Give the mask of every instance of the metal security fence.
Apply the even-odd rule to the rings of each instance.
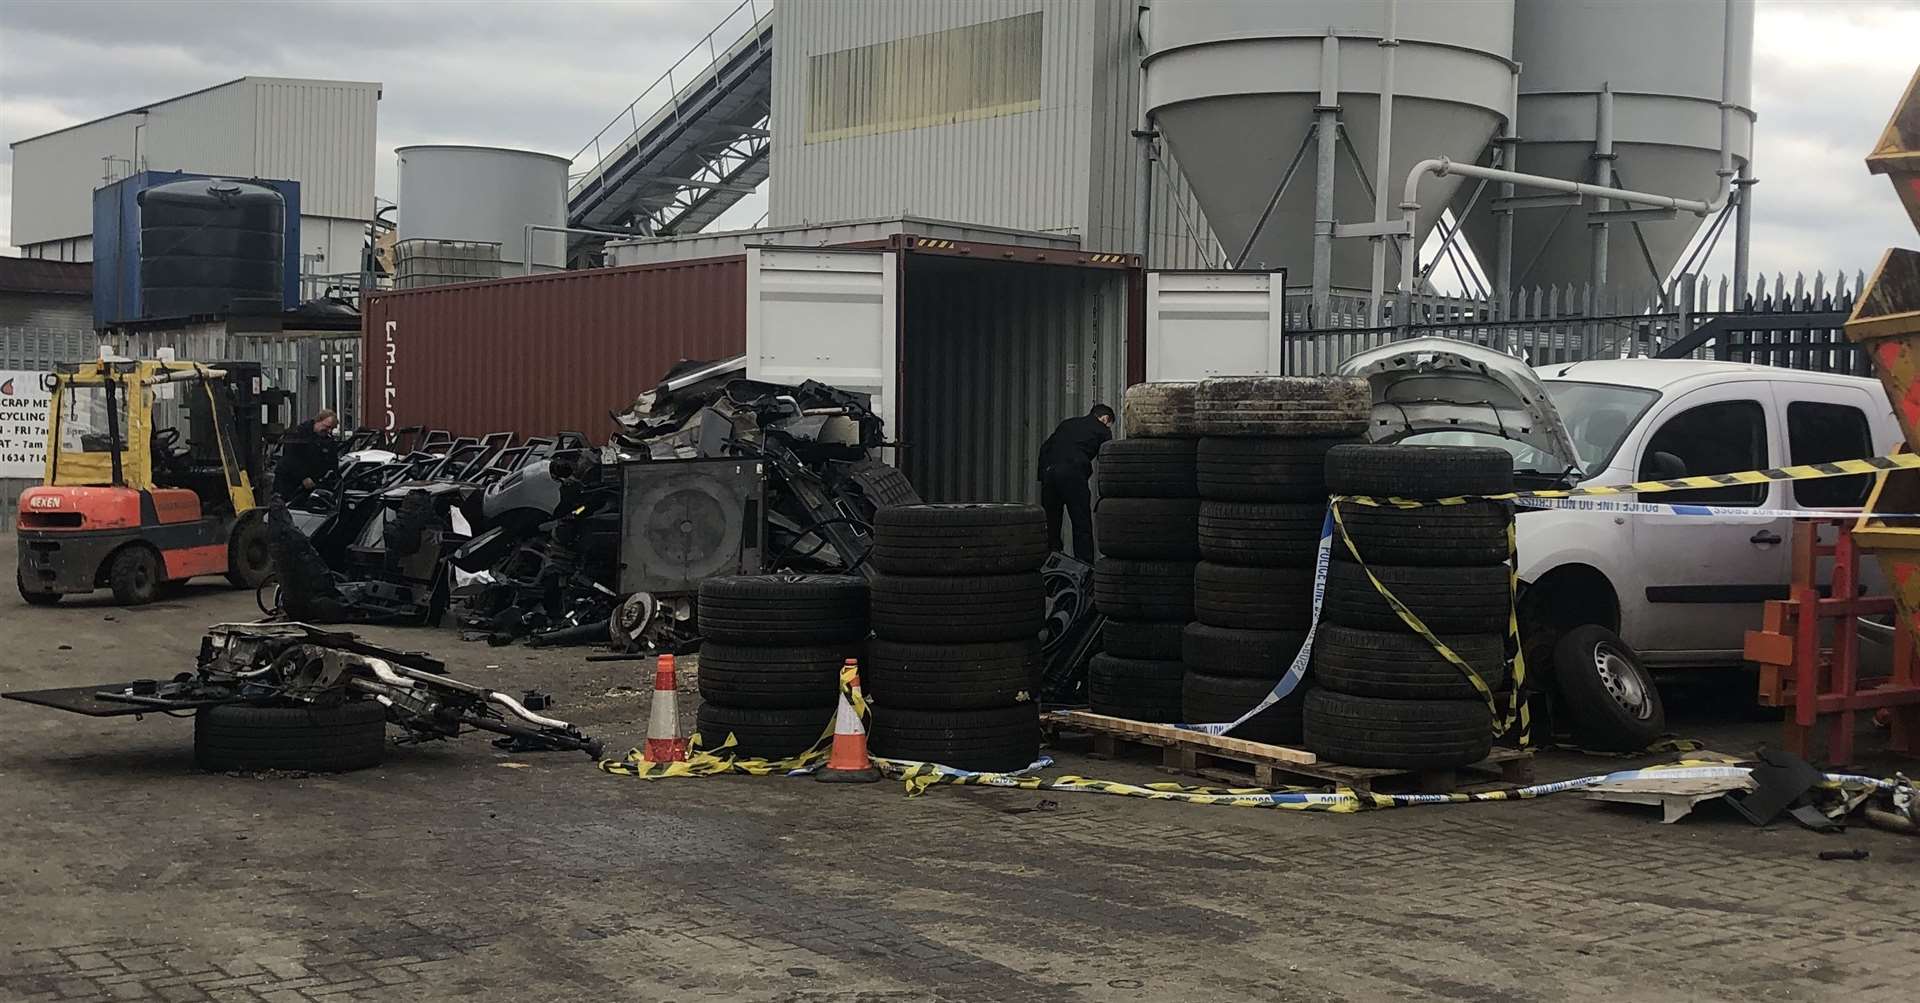
[[[42,371],[51,369],[55,363],[80,361],[97,357],[99,338],[90,330],[8,326],[0,330],[0,369]]]

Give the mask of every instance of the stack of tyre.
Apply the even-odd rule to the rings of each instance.
[[[1087,682],[1091,711],[1134,720],[1177,723],[1183,720],[1181,638],[1193,608],[1193,572],[1199,554],[1198,531],[1199,500],[1194,466],[1198,441],[1193,405],[1196,383],[1136,384],[1123,397],[1124,438],[1103,445],[1095,469],[1100,498],[1095,521],[1101,556],[1095,567],[1095,606],[1107,619],[1103,629],[1103,652],[1090,660]]]
[[[1350,765],[1402,769],[1446,769],[1479,761],[1489,753],[1494,726],[1487,701],[1461,672],[1397,615],[1366,576],[1369,571],[1496,692],[1508,683],[1507,634],[1510,616],[1509,533],[1513,516],[1511,502],[1473,501],[1463,504],[1407,508],[1342,505],[1343,522],[1366,567],[1359,566],[1336,541],[1313,658],[1315,686],[1305,703],[1305,745],[1323,759]],[[1326,478],[1334,494],[1422,499],[1505,493],[1513,489],[1511,456],[1502,449],[1482,447],[1357,445],[1337,447],[1326,455]]]
[[[1194,621],[1183,630],[1183,709],[1188,723],[1233,721],[1267,697],[1301,650],[1311,621],[1314,568],[1326,508],[1325,459],[1331,449],[1355,441],[1364,430],[1371,403],[1364,381],[1322,377],[1225,377],[1203,381],[1196,392],[1196,416],[1202,433],[1197,455],[1199,565],[1195,569]],[[1230,732],[1233,737],[1279,744],[1297,744],[1301,738],[1301,709],[1307,688],[1303,682],[1292,694]]]
[[[1048,552],[1045,514],[1035,506],[996,504],[939,504],[888,507],[876,513],[872,551],[871,620],[874,632],[862,674],[863,691],[873,700],[870,748],[876,756],[936,763],[977,772],[1025,768],[1037,759],[1039,740],[1037,701],[1046,600],[1040,571]]]
[[[785,759],[806,751],[823,738],[837,708],[839,671],[846,659],[862,657],[868,630],[867,585],[857,576],[779,574],[712,578],[701,583],[697,612],[704,640],[696,669],[701,700],[696,727],[706,748],[716,748],[730,733],[738,742],[733,753],[741,758]]]

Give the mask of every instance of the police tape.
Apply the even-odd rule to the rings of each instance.
[[[1736,517],[1762,519],[1856,519],[1864,513],[1856,509],[1780,509],[1759,507],[1654,503],[1590,498],[1544,498],[1527,497],[1514,499],[1513,504],[1520,508],[1614,514],[1687,516],[1698,517]],[[1876,519],[1920,518],[1920,513],[1890,513],[1874,512]],[[1363,499],[1345,498],[1360,504],[1369,504]]]
[[[1460,505],[1478,501],[1513,501],[1524,504],[1534,500],[1567,499],[1711,489],[1778,482],[1811,480],[1882,473],[1896,470],[1920,468],[1920,454],[1900,453],[1895,455],[1717,474],[1647,481],[1611,486],[1596,485],[1567,489],[1522,491],[1480,495],[1462,495],[1433,499],[1411,499],[1399,497],[1346,496],[1345,500],[1373,507],[1411,508]],[[1818,517],[1823,514],[1795,511],[1798,517]],[[1754,509],[1741,509],[1745,514],[1754,514]]]
[[[822,735],[807,749],[796,755],[782,759],[738,756],[738,736],[730,732],[712,749],[702,748],[703,736],[697,731],[690,736],[684,761],[652,762],[645,760],[641,749],[633,748],[623,760],[598,760],[598,767],[609,774],[646,779],[713,776],[731,773],[762,775],[808,772],[825,762],[831,746],[835,727],[833,714],[829,716]],[[856,666],[842,666],[839,679],[840,697],[849,701],[865,730],[871,723],[871,709],[860,689],[853,685],[858,676]]]

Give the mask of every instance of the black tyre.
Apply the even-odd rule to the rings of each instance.
[[[1364,444],[1335,447],[1326,457],[1326,483],[1332,494],[1385,497],[1392,496],[1420,500],[1466,495],[1499,494],[1513,491],[1512,455],[1497,447],[1384,445]]]
[[[1183,683],[1184,724],[1230,723],[1257,705],[1272,691],[1276,680],[1211,675],[1188,670]],[[1309,684],[1304,680],[1288,696],[1227,733],[1228,737],[1280,745],[1298,745],[1302,737],[1301,718],[1303,695]]]
[[[1305,630],[1253,630],[1214,626],[1203,623],[1191,623],[1184,627],[1182,661],[1191,670],[1214,676],[1271,680],[1279,678],[1293,663],[1306,639]]]
[[[31,590],[27,587],[23,572],[16,569],[16,580],[17,590],[21,598],[28,604],[34,606],[52,606],[58,604],[62,598],[62,594],[36,591]]]
[[[1039,747],[1038,704],[1028,703],[1012,707],[970,711],[939,712],[875,707],[870,735],[872,754],[893,759],[929,762],[971,771],[1006,771],[1027,767],[1037,759]]]
[[[1025,574],[941,577],[878,574],[873,577],[871,603],[872,625],[877,636],[890,641],[935,644],[965,644],[1037,638],[1045,625],[1046,605],[1043,578],[1038,571]]]
[[[1133,497],[1188,498],[1197,496],[1195,473],[1196,440],[1188,438],[1128,438],[1109,441],[1101,447],[1095,469],[1099,495],[1104,498]]]
[[[1109,618],[1103,626],[1102,647],[1105,652],[1127,658],[1158,660],[1173,660],[1181,657],[1183,631],[1186,625],[1180,622],[1162,622],[1128,621]]]
[[[697,672],[699,691],[703,701],[744,709],[816,708],[837,703],[839,670],[847,658],[861,656],[860,642],[810,646],[762,647],[707,641],[700,650]]]
[[[160,555],[152,548],[143,544],[133,544],[123,548],[110,557],[107,578],[116,602],[129,606],[151,603],[159,596],[164,579]]]
[[[1366,570],[1350,562],[1333,562],[1329,565],[1323,617],[1327,622],[1368,630],[1407,633],[1411,631],[1368,580],[1366,571],[1370,571],[1435,634],[1505,633],[1510,619],[1509,572],[1505,565],[1450,568],[1411,567],[1367,564]]]
[[[230,705],[201,708],[194,716],[194,761],[199,768],[212,771],[293,770],[319,772],[336,772],[372,767],[384,761],[386,710],[374,700],[350,700],[334,705],[259,706]]]
[[[1484,699],[1457,667],[1443,658],[1423,637],[1405,633],[1354,629],[1333,624],[1322,624],[1315,638],[1312,670],[1317,685],[1340,693],[1406,700],[1479,700]],[[1493,691],[1506,685],[1509,670],[1503,633],[1467,635],[1442,635],[1441,640],[1467,663]]]
[[[1514,517],[1510,503],[1482,501],[1453,506],[1434,506],[1411,509],[1388,508],[1342,503],[1339,514],[1349,537],[1367,563],[1450,567],[1500,564],[1509,556],[1508,532]],[[1351,560],[1349,550],[1336,537],[1331,554],[1337,559]]]
[[[867,633],[867,586],[863,579],[851,576],[803,575],[759,575],[710,578],[701,583],[698,601],[699,624],[706,639],[727,643],[770,646],[826,644],[861,640]]]
[[[1184,622],[1191,618],[1194,591],[1192,562],[1139,561],[1107,557],[1096,561],[1094,583],[1095,605],[1100,613],[1123,620]]]
[[[1300,438],[1244,437],[1211,437],[1200,440],[1196,456],[1196,481],[1201,498],[1223,501],[1274,502],[1324,501],[1327,496],[1324,473],[1326,453],[1335,446],[1355,443],[1353,436]]]
[[[1306,747],[1324,760],[1352,766],[1415,770],[1446,769],[1471,764],[1487,757],[1492,745],[1492,717],[1484,701],[1452,700],[1399,700],[1344,694],[1325,689],[1313,689],[1306,697],[1304,713],[1304,740]]]
[[[1313,569],[1309,567],[1275,568],[1238,567],[1202,561],[1195,569],[1195,618],[1205,624],[1251,630],[1304,630],[1311,620]]]
[[[1147,722],[1180,723],[1182,716],[1182,691],[1185,668],[1178,660],[1145,660],[1101,654],[1093,657],[1089,665],[1087,681],[1090,710],[1094,713]]]
[[[1041,665],[1042,649],[1037,639],[979,644],[919,644],[871,640],[861,674],[863,689],[879,707],[915,710],[969,710],[1011,706],[1035,700],[1035,684]]]
[[[1195,418],[1194,394],[1197,384],[1190,382],[1162,382],[1133,385],[1124,392],[1122,407],[1123,428],[1130,438],[1192,438],[1199,434]]]
[[[271,551],[264,516],[258,509],[239,517],[229,541],[229,569],[225,578],[236,588],[257,589],[272,572]]]
[[[837,702],[814,708],[760,709],[738,708],[703,702],[696,715],[696,730],[700,736],[702,749],[716,750],[730,733],[737,741],[730,754],[736,758],[788,759],[808,750],[825,737],[836,710]]]
[[[1208,501],[1202,503],[1198,519],[1198,540],[1202,559],[1217,563],[1245,566],[1289,567],[1312,563],[1315,559],[1326,514],[1326,503],[1257,503]]]
[[[1096,543],[1106,556],[1140,560],[1192,561],[1198,559],[1197,525],[1200,502],[1196,499],[1124,498],[1102,498],[1095,512]]]
[[[1233,376],[1209,379],[1199,383],[1194,395],[1197,424],[1203,436],[1228,437],[1331,437],[1360,435],[1366,430],[1371,407],[1370,389],[1364,380],[1340,377]]]
[[[1005,574],[1039,569],[1048,554],[1045,513],[1038,506],[990,504],[895,505],[878,510],[873,521],[874,544],[869,560],[877,570],[900,574],[944,575]]]
[[[1656,685],[1635,651],[1613,632],[1593,624],[1570,629],[1553,647],[1553,674],[1559,690],[1561,706],[1580,745],[1602,751],[1640,752],[1666,732],[1663,703]]]

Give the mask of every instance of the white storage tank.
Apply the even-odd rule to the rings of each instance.
[[[1746,162],[1752,145],[1751,70],[1754,6],[1750,0],[1517,0],[1512,55],[1523,64],[1519,84],[1517,166],[1521,172],[1585,181],[1593,179],[1601,92],[1612,91],[1613,187],[1706,200],[1718,190],[1723,48],[1731,26],[1730,137],[1736,166]],[[1595,201],[1588,198],[1579,208],[1532,208],[1514,213],[1513,276],[1515,288],[1588,283],[1593,259],[1587,216]],[[1670,220],[1641,221],[1644,253],[1629,223],[1609,227],[1607,286],[1616,292],[1644,296],[1673,268],[1704,219],[1683,212]],[[1493,267],[1498,220],[1488,205],[1498,186],[1490,185],[1468,218],[1465,233],[1481,261]],[[1462,204],[1470,188],[1461,188],[1455,199]]]
[[[526,275],[525,225],[565,226],[566,195],[569,161],[563,157],[528,151],[460,145],[418,145],[399,148],[397,237],[400,242],[413,240],[498,243],[501,275]],[[564,234],[535,232],[532,272],[563,270],[565,266]]]
[[[1338,82],[1341,119],[1367,177],[1375,184],[1376,155],[1387,0],[1155,0],[1147,17],[1147,104],[1224,247],[1238,256],[1304,139],[1309,143],[1299,169],[1246,258],[1246,266],[1287,267],[1290,286],[1306,285],[1310,273],[1314,212],[1316,148],[1311,140],[1320,94],[1324,39],[1331,33],[1339,39]],[[1470,162],[1483,150],[1512,104],[1512,0],[1403,0],[1398,7],[1395,99],[1388,185],[1396,205],[1405,175],[1418,160],[1439,155]],[[1375,206],[1344,151],[1336,166],[1335,213],[1341,223],[1371,223]],[[1369,284],[1371,251],[1368,239],[1335,240],[1331,279],[1336,286],[1364,288]],[[1462,179],[1452,176],[1423,183],[1419,227],[1424,237]]]

